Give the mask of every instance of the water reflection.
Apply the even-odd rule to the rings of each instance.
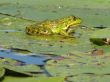
[[[42,54],[38,54],[36,57],[35,54],[30,52],[31,53],[22,53],[15,50],[9,49],[5,49],[1,48],[0,51],[0,57],[5,58],[9,58],[21,61],[25,63],[26,64],[33,64],[40,65],[44,65],[46,60],[48,60],[46,57],[42,56],[40,55]],[[27,55],[27,54],[31,54],[32,55]],[[19,49],[19,51],[20,51],[20,50]]]

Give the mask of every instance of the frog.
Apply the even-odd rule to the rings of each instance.
[[[47,20],[37,23],[30,25],[27,26],[25,30],[26,32],[26,34],[31,35],[59,35],[68,36],[72,33],[74,32],[74,27],[77,27],[79,24],[80,26],[80,24],[82,20],[79,18],[75,16],[70,15],[72,16],[67,16],[63,18],[54,20]]]

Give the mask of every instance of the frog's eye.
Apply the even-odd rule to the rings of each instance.
[[[48,32],[47,28],[46,30],[45,28],[42,32],[43,34],[47,34]]]
[[[45,33],[49,32],[47,31],[49,30],[44,30]]]
[[[74,16],[73,19],[74,20],[78,19]]]

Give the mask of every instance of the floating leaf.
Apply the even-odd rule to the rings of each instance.
[[[6,77],[3,82],[64,82],[65,78],[66,77],[41,77],[37,78],[29,77],[25,78],[13,77]]]
[[[106,44],[106,39],[109,38],[110,38],[110,28],[106,28],[104,29],[98,30],[93,33],[90,38],[90,41],[94,43],[99,45],[103,45]]]
[[[110,76],[108,75],[104,75],[90,74],[78,74],[80,75],[72,76],[68,77],[68,81],[73,82],[109,82],[110,78],[109,79]]]
[[[5,69],[1,67],[0,68],[0,78],[4,76],[5,72]]]
[[[86,74],[86,73],[88,74],[89,73],[102,75],[105,74],[110,73],[109,69],[110,69],[109,63],[110,62],[109,58],[110,60],[110,57],[107,58],[109,59],[105,58],[108,56],[104,55],[106,56],[93,56],[89,54],[85,53],[86,54],[82,53],[81,55],[76,54],[72,56],[59,60],[51,60],[47,62],[46,66],[45,66],[49,73],[54,76],[64,76],[62,75],[69,76],[73,76],[81,74]],[[105,61],[109,61],[108,62],[107,62]]]
[[[42,72],[44,71],[42,70],[41,70],[39,66],[33,64],[32,66],[32,64],[28,65],[22,64],[22,62],[14,60],[9,58],[4,58],[6,59],[1,59],[0,62],[0,67],[2,67],[6,69],[14,71],[20,73],[32,76],[35,76],[37,73]]]

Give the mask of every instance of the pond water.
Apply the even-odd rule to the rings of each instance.
[[[34,53],[30,53],[34,55],[26,56],[27,54],[31,54],[29,53],[25,54],[12,51],[11,49],[6,49],[8,50],[4,49],[0,49],[0,57],[3,58],[9,58],[20,61],[24,64],[28,64],[26,65],[31,64],[40,65],[44,65],[46,60],[48,59],[44,57],[39,54],[38,56],[34,56],[36,55]]]

